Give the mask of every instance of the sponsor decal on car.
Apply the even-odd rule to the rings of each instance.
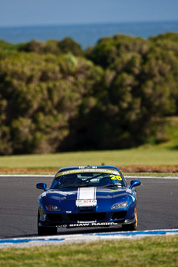
[[[57,177],[70,174],[79,173],[87,173],[91,172],[95,173],[93,172],[98,173],[105,173],[118,175],[118,172],[116,171],[104,169],[77,169],[73,170],[65,171],[57,173],[56,177]]]
[[[123,178],[119,175],[110,175],[112,181],[113,180],[117,180],[121,181],[122,179]]]
[[[97,204],[97,200],[87,199],[85,200],[76,200],[76,206],[79,207],[83,207],[96,206]]]
[[[99,222],[101,223],[97,222],[86,222],[82,223],[77,223],[66,225],[68,224],[61,225],[57,225],[57,228],[61,228],[72,227],[80,227],[95,226],[111,226],[118,225],[118,223],[110,222]]]

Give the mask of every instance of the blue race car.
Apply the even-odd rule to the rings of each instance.
[[[122,227],[123,230],[135,230],[137,227],[136,195],[134,187],[142,183],[138,180],[132,180],[129,186],[118,168],[111,166],[87,166],[85,167],[70,167],[59,169],[49,189],[45,183],[39,183],[35,186],[39,189],[43,189],[44,191],[38,198],[39,203],[38,212],[38,235],[53,235],[57,234],[57,228],[67,227],[68,228],[72,227],[111,226],[115,226]]]

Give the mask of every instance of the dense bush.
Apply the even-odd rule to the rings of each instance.
[[[41,42],[33,40],[27,43],[21,44],[18,46],[18,50],[21,51],[38,53],[43,54],[47,53],[51,53],[57,55],[64,53],[71,53],[76,56],[82,56],[83,54],[83,52],[79,44],[74,41],[70,38],[65,38],[65,39],[61,41],[53,40],[49,40],[46,42]]]
[[[101,39],[95,47],[82,51],[81,47],[71,39],[67,38],[62,41],[50,40],[46,42],[32,41],[28,43],[15,45],[0,41],[0,154],[29,153],[46,153],[64,150],[101,149],[113,149],[137,146],[151,139],[160,142],[164,137],[161,119],[165,116],[178,115],[178,34],[170,33],[145,40],[123,35],[117,35],[113,37]]]

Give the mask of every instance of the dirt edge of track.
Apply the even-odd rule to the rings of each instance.
[[[133,173],[178,173],[178,166],[156,166],[138,165],[130,166],[132,165],[128,166],[119,166],[119,168],[122,172]],[[0,168],[0,174],[5,174],[9,173],[13,174],[32,173],[37,173],[42,174],[40,173],[47,174],[54,174],[59,170],[55,168],[14,168]]]

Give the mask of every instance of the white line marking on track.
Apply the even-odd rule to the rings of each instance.
[[[139,179],[137,180],[142,179],[169,179],[178,180],[178,176],[123,176],[127,179],[128,178]]]
[[[96,233],[86,234],[62,235],[50,236],[42,237],[20,238],[4,239],[0,239],[0,248],[7,247],[30,247],[34,246],[51,245],[61,245],[73,243],[89,242],[94,241],[107,240],[111,240],[116,239],[114,240],[123,239],[135,239],[142,238],[148,236],[167,235],[171,235],[178,234],[178,229],[165,229],[163,230],[150,230],[142,231],[124,232]]]
[[[7,174],[0,174],[0,177],[5,177],[9,178],[12,177],[29,178],[54,178],[54,175],[38,175],[24,174],[26,175],[18,174],[20,175],[16,174],[11,174],[13,175]],[[178,180],[178,176],[124,176],[127,180],[127,178],[138,179],[167,179]]]

